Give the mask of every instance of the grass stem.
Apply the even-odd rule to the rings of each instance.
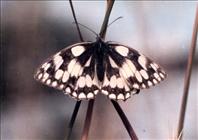
[[[126,128],[129,135],[131,139],[132,140],[138,140],[138,138],[135,132],[127,118],[125,114],[117,102],[113,100],[111,100],[111,101],[120,117],[125,127]]]
[[[186,110],[187,103],[189,92],[188,92],[189,90],[190,80],[192,69],[193,60],[195,53],[197,37],[198,27],[198,6],[197,4],[196,12],[195,17],[196,15],[195,19],[193,31],[191,43],[191,47],[189,52],[188,59],[187,67],[185,76],[184,87],[182,99],[180,111],[178,127],[177,134],[177,139],[182,139],[184,123]]]
[[[94,99],[90,99],[92,100],[89,100],[87,112],[84,126],[82,135],[81,140],[87,140],[88,136],[88,134],[91,122],[93,109],[94,103]]]

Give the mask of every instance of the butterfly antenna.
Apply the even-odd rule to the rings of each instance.
[[[116,21],[124,17],[121,16],[117,18],[110,23],[109,22],[108,27],[114,23]]]
[[[87,29],[97,36],[98,38],[99,35],[94,31],[88,27],[78,22],[72,22],[73,24],[77,24]]]

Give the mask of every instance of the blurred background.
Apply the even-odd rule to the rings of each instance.
[[[1,100],[1,140],[60,140],[64,138],[67,132],[67,127],[75,105],[76,101],[56,90],[45,86],[37,82],[33,79],[33,75],[37,67],[47,58],[67,46],[79,42],[79,37],[75,25],[71,23],[74,21],[68,1],[1,1]],[[125,102],[119,102],[140,139],[158,139],[162,140],[171,139],[175,136],[177,127],[184,82],[184,78],[195,16],[197,2],[155,2],[149,1],[145,2],[129,1],[116,1],[114,5],[110,19],[112,21],[119,16],[123,16],[124,18],[116,22],[108,28],[106,40],[117,41],[132,47],[149,57],[162,66],[168,74],[168,78],[164,82],[149,89],[143,90],[139,94],[134,96]],[[109,100],[103,95],[98,95],[95,102],[92,121],[89,136],[89,140],[125,140],[129,139],[127,132],[114,108]],[[191,140],[198,139],[198,79],[198,51],[196,50],[195,60],[192,73],[184,130],[184,139]],[[74,6],[78,21],[99,33],[102,24],[106,7],[106,1],[79,2],[75,0]],[[72,139],[80,139],[85,118],[88,101],[84,101],[81,105],[73,131],[72,135]],[[95,35],[83,28],[81,29],[85,41],[95,41]]]

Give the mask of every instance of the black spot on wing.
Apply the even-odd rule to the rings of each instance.
[[[109,48],[108,54],[116,63],[119,67],[121,67],[124,61],[124,57],[122,56],[118,53],[112,48],[111,47],[113,46],[109,45],[110,49]]]
[[[78,57],[78,61],[83,67],[92,55],[93,57],[94,52],[94,48],[92,46],[94,45],[90,44],[89,45],[91,46],[85,45],[87,46],[85,52]]]

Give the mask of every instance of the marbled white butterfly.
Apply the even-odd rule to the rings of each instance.
[[[112,42],[105,42],[98,36],[96,42],[84,42],[75,44],[64,49],[48,59],[37,71],[35,75],[35,79],[46,85],[60,90],[74,98],[78,100],[89,99],[93,99],[98,93],[102,93],[106,95],[111,99],[116,100],[125,100],[129,98],[133,94],[139,93],[140,89],[148,88],[160,82],[166,77],[166,73],[155,63],[148,58],[141,54],[137,51],[127,46],[118,43]]]

